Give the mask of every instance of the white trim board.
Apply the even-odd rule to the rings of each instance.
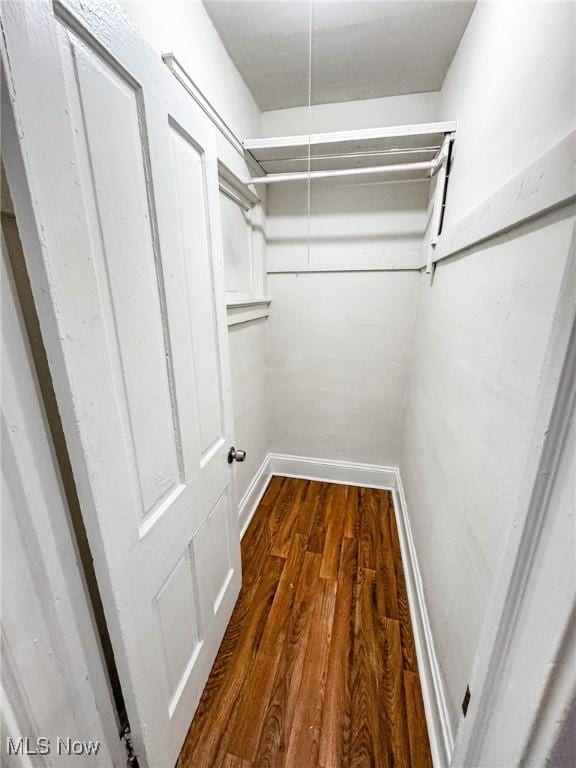
[[[409,607],[427,724],[431,751],[434,768],[444,768],[450,765],[454,744],[454,733],[450,720],[443,681],[435,649],[434,641],[425,598],[425,594],[403,486],[399,469],[397,469],[397,487],[393,494],[394,507],[407,589]]]
[[[271,475],[278,475],[341,484],[388,489],[392,490],[396,488],[396,468],[383,466],[337,460],[331,460],[274,453],[270,453],[269,458]]]
[[[436,654],[420,571],[399,468],[384,466],[273,453],[269,453],[258,470],[239,504],[239,515],[241,535],[245,533],[272,476],[276,475],[343,484],[386,489],[392,493],[406,582],[423,698],[434,768],[444,768],[449,765],[454,743],[454,736],[448,714],[443,682]]]
[[[268,453],[254,476],[238,505],[238,512],[240,533],[242,539],[262,498],[272,476],[270,469],[270,458]]]
[[[241,140],[216,109],[190,76],[173,52],[166,52],[161,54],[161,58],[172,73],[224,137],[236,151],[246,162],[256,175],[262,174],[262,170],[252,157],[246,154]]]
[[[447,229],[440,235],[431,260],[436,263],[502,234],[546,213],[573,203],[576,198],[576,168],[574,161],[576,130],[565,137],[516,176],[497,190],[473,210]]]
[[[253,301],[232,303],[227,303],[227,323],[229,327],[235,325],[269,317],[271,300],[257,300]]]
[[[240,154],[244,157],[244,151],[242,142],[233,130],[215,108],[190,76],[173,52],[165,52],[160,55],[163,61],[177,79],[192,97],[222,134],[237,151]]]

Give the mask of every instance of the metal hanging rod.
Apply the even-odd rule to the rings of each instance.
[[[301,181],[330,178],[341,177],[361,176],[399,172],[414,171],[424,171],[431,175],[436,170],[437,164],[434,160],[419,162],[349,169],[323,170],[306,172],[270,174],[263,176],[246,179],[245,183],[250,184],[266,184],[293,181]]]
[[[251,210],[254,204],[245,197],[237,192],[229,186],[223,183],[219,183],[219,188],[220,192],[233,201],[237,203],[240,207],[246,211]]]
[[[401,155],[422,154],[428,154],[432,152],[438,152],[441,148],[441,144],[432,146],[428,146],[408,148],[398,148],[382,150],[348,152],[336,154],[317,154],[311,156],[311,161],[314,162],[325,160],[356,159],[375,157],[384,157]],[[261,164],[278,163],[290,163],[308,161],[308,155],[300,155],[298,156],[283,158],[268,158],[260,161]]]

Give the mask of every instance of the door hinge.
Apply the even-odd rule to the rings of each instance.
[[[133,746],[131,739],[131,734],[129,725],[126,725],[120,734],[121,738],[124,742],[127,754],[127,760],[126,764],[127,768],[139,768],[138,759],[134,751]]]

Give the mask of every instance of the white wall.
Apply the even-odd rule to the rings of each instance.
[[[420,265],[422,240],[426,224],[428,184],[419,182],[390,184],[343,179],[333,179],[329,181],[316,181],[311,184],[310,219],[307,214],[307,182],[269,185],[267,203],[267,263],[269,272],[308,268],[331,270],[391,268],[415,268]]]
[[[233,386],[233,400],[236,437],[236,447],[247,451],[246,462],[234,464],[234,476],[237,499],[240,501],[267,454],[269,449],[269,396],[266,372],[265,347],[265,339],[267,320],[260,319],[229,327],[231,374]]]
[[[453,725],[457,722],[492,582],[503,548],[522,478],[540,374],[572,230],[571,222],[549,220],[548,225],[529,230],[514,238],[503,238],[471,255],[438,266],[432,288],[422,277],[413,353],[401,468],[436,647],[446,684]]]
[[[252,288],[251,251],[252,229],[248,213],[243,206],[222,191],[219,196],[223,237],[225,284],[226,293],[236,295],[249,294]]]
[[[517,502],[533,425],[537,392],[573,228],[568,212],[550,215],[439,264],[432,285],[422,276],[410,379],[401,467],[436,648],[445,684],[452,726],[455,730],[489,596]],[[574,6],[564,3],[479,2],[447,76],[442,95],[442,119],[458,120],[455,160],[450,181],[446,222],[448,228],[560,139],[574,125],[573,58]]]
[[[267,350],[271,404],[272,449],[277,452],[316,457],[390,465],[398,464],[402,423],[418,276],[416,272],[342,272],[270,275],[270,284],[273,301],[269,327]]]
[[[260,112],[248,88],[228,54],[201,1],[197,0],[119,0],[120,4],[138,29],[159,54],[173,52],[200,90],[240,138],[258,135],[260,124]]]
[[[311,217],[308,223],[306,184],[272,185],[268,191],[267,227],[269,286],[272,302],[267,345],[268,352],[272,449],[281,452],[325,458],[395,465],[399,464],[402,422],[417,285],[417,272],[388,271],[416,267],[426,222],[427,184],[411,183],[391,185],[334,180],[314,183],[311,189]],[[314,107],[314,130],[329,131],[437,119],[438,94],[419,94]],[[303,129],[297,126],[307,110],[300,108],[263,113],[263,131],[282,135]]]
[[[258,136],[260,131],[260,111],[252,95],[224,46],[211,20],[205,10],[201,0],[117,0],[130,19],[159,55],[169,52],[173,53],[202,94],[234,133],[239,140],[252,136]],[[232,172],[241,177],[251,175],[241,154],[219,130],[215,130],[219,158]]]
[[[516,175],[531,161],[537,158],[574,129],[575,113],[576,71],[574,56],[575,19],[573,3],[566,0],[525,0],[521,3],[511,0],[479,0],[447,75],[441,94],[441,119],[458,119],[457,140],[450,183],[449,204],[446,215],[446,226],[452,225],[482,200]]]
[[[440,91],[387,97],[363,100],[313,105],[309,114],[308,107],[298,107],[287,109],[266,111],[261,114],[261,126],[262,136],[277,136],[307,133],[310,122],[311,132],[326,132],[353,129],[373,128],[383,126],[437,121],[440,111]]]

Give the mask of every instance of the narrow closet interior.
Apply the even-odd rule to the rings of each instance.
[[[2,43],[3,322],[6,518],[12,541],[5,555],[4,592],[3,755],[7,761],[95,738],[101,746],[100,761],[81,765],[156,768],[414,768],[573,765],[574,681],[574,418],[576,19],[572,1],[506,0],[37,0],[33,3],[1,2]],[[53,703],[45,692],[63,681]]]

